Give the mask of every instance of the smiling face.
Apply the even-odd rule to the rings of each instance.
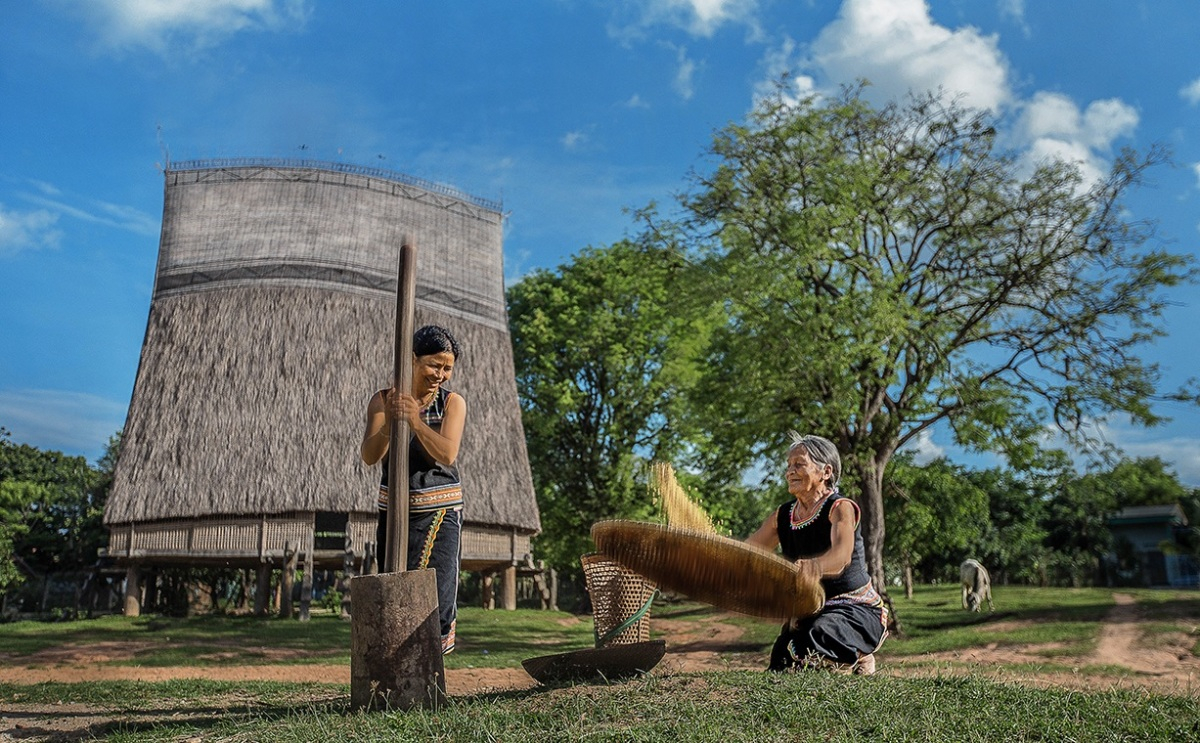
[[[412,394],[420,400],[436,391],[451,378],[455,363],[455,358],[452,352],[447,351],[414,357]]]
[[[787,468],[785,476],[789,492],[798,499],[809,500],[815,499],[825,494],[826,490],[826,482],[832,475],[832,467],[827,464],[820,464],[812,459],[806,447],[802,445],[797,445],[789,452]]]

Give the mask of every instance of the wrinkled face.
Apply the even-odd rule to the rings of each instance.
[[[832,475],[832,466],[820,464],[812,460],[805,446],[796,446],[788,455],[788,463],[785,477],[789,491],[794,496],[808,495],[824,493],[825,488],[824,481]]]
[[[451,378],[455,362],[453,353],[446,351],[414,358],[413,379],[413,392],[418,398],[437,390],[440,386]]]

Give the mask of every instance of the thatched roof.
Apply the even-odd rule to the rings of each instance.
[[[372,392],[391,383],[397,256],[401,234],[412,234],[418,246],[416,324],[443,324],[457,336],[464,351],[450,386],[468,399],[468,422],[460,457],[469,523],[536,532],[540,527],[521,425],[503,299],[500,214],[478,204],[375,177],[309,167],[199,168],[187,171],[168,171],[158,272],[141,360],[105,520],[109,524],[172,519],[316,511],[373,511],[379,472],[357,458],[365,407]]]

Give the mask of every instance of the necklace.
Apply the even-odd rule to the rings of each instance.
[[[805,527],[814,521],[820,512],[824,503],[832,493],[827,493],[813,504],[811,512],[806,518],[801,519],[797,518],[799,501],[794,501],[790,515],[790,524],[793,529],[800,529]]]
[[[424,410],[434,403],[437,397],[437,390],[433,390],[423,397],[418,399],[418,406],[419,410]]]

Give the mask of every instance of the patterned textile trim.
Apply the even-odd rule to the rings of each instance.
[[[794,531],[805,527],[814,521],[820,514],[824,506],[825,501],[837,492],[835,491],[825,495],[816,503],[812,513],[808,518],[802,521],[797,521],[795,517],[798,501],[792,501],[789,513],[789,524]]]
[[[854,604],[859,604],[879,609],[881,613],[881,621],[886,630],[889,615],[887,606],[882,597],[873,587],[873,583],[869,582],[860,588],[827,599],[825,605]]]
[[[410,492],[409,498],[410,512],[426,512],[450,508],[460,508],[464,504],[461,484],[454,483],[444,487],[416,493]],[[388,506],[388,489],[381,486],[379,490],[378,507],[381,511],[386,511]]]
[[[438,488],[417,492],[410,492],[410,510],[414,512],[425,512],[456,507],[463,505],[463,496],[461,484],[455,483]]]
[[[456,619],[451,621],[449,632],[441,638],[442,640],[442,654],[444,655],[448,654],[454,650],[456,641]]]
[[[424,543],[423,543],[417,569],[428,569],[433,548],[436,541],[437,535],[444,520],[446,512],[443,508],[442,510],[438,511],[426,532]]]

